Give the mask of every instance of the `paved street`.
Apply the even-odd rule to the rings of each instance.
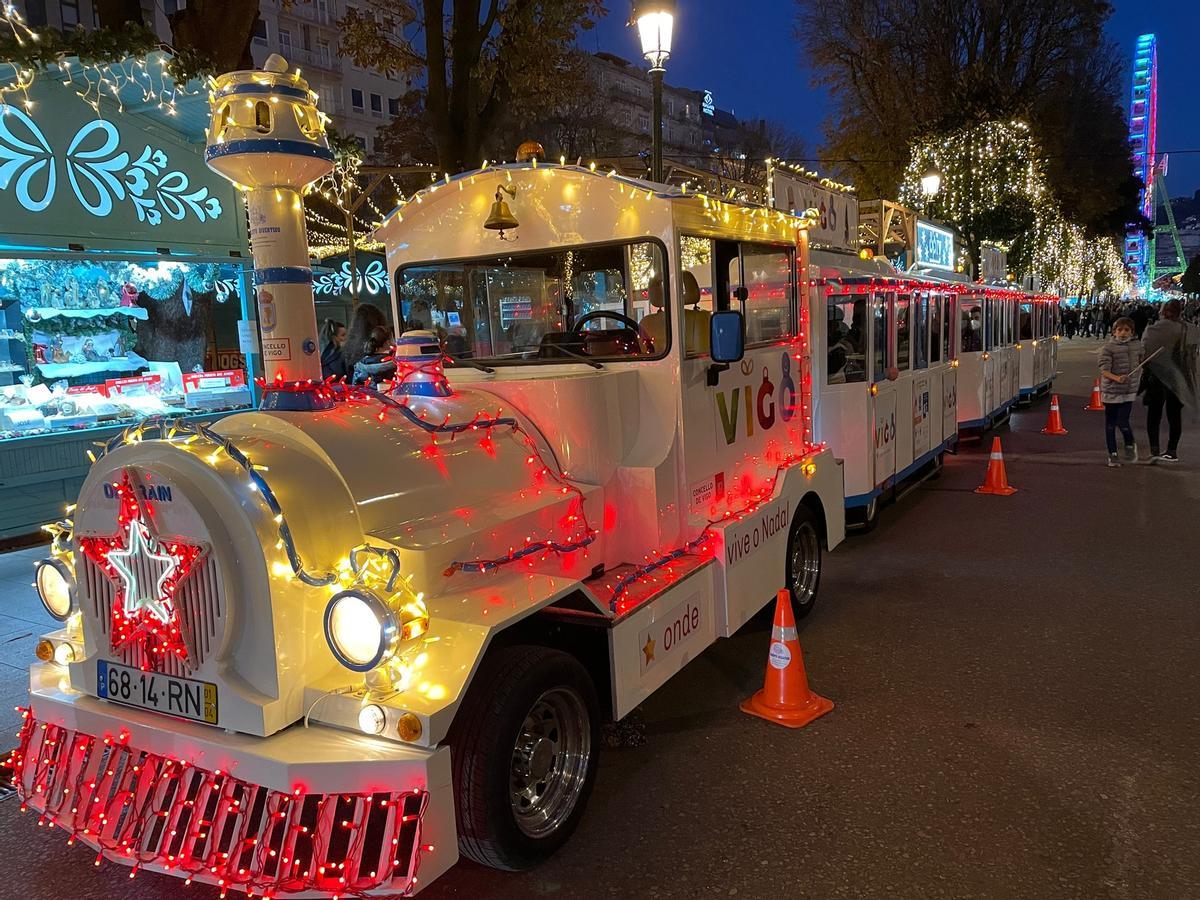
[[[1068,438],[1044,437],[1045,400],[1001,430],[1010,480],[1021,491],[1010,498],[976,496],[991,439],[950,458],[943,476],[884,512],[875,533],[850,540],[827,560],[820,605],[800,630],[812,686],[838,703],[833,713],[797,733],[740,714],[736,702],[756,688],[764,666],[768,628],[761,620],[710,650],[641,708],[645,745],[606,751],[587,817],[566,850],[535,872],[505,876],[464,862],[421,895],[428,898],[629,897],[1183,898],[1200,896],[1200,606],[1197,602],[1197,511],[1200,507],[1200,431],[1190,424],[1176,467],[1138,465],[1110,471],[1103,464],[1102,413],[1081,411],[1094,374],[1096,341],[1062,342],[1060,390]],[[7,863],[0,898],[180,897],[179,882],[150,874],[130,881],[120,866],[92,867],[93,855],[40,828],[10,800],[0,803],[0,855]],[[42,615],[29,587],[26,559],[0,561],[0,700],[7,708],[22,700],[22,679]],[[217,892],[194,886],[186,896],[209,900]],[[1145,410],[1137,405],[1134,420],[1141,436]],[[16,718],[0,717],[8,733]]]

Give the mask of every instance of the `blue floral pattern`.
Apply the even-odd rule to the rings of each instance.
[[[131,201],[139,220],[157,227],[165,216],[179,222],[191,214],[201,222],[218,219],[224,211],[219,198],[210,195],[207,186],[192,186],[186,173],[170,169],[167,153],[148,144],[132,164],[129,153],[119,149],[120,136],[116,125],[99,118],[83,125],[71,139],[62,162],[75,198],[88,213],[99,218],[111,214],[117,201]],[[0,103],[0,190],[13,189],[21,206],[33,213],[44,211],[54,199],[58,183],[58,157],[38,125],[20,108]]]
[[[313,289],[315,294],[325,294],[332,295],[350,292],[352,279],[349,261],[347,260],[342,263],[340,270],[316,275],[313,280]],[[358,287],[360,292],[373,295],[385,293],[387,289],[387,279],[386,268],[381,260],[372,259],[366,267],[358,272]]]

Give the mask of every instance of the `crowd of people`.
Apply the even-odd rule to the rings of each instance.
[[[1107,300],[1075,306],[1064,304],[1062,310],[1062,328],[1065,338],[1072,339],[1077,336],[1106,340],[1111,336],[1117,320],[1123,317],[1131,319],[1135,336],[1140,339],[1150,325],[1161,318],[1165,302],[1152,303],[1142,300],[1135,301]],[[1200,300],[1192,299],[1181,305],[1180,320],[1187,323],[1200,324]]]

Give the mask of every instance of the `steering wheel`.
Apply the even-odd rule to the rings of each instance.
[[[578,335],[582,333],[584,326],[592,321],[607,318],[619,321],[627,328],[635,333],[640,331],[638,323],[628,316],[618,312],[606,310],[597,310],[586,314],[578,319],[572,327],[572,334]]]
[[[585,337],[584,326],[590,322],[606,318],[612,319],[621,323],[623,327],[615,334],[622,335],[619,339],[636,348],[633,352],[626,355],[639,356],[648,349],[643,344],[640,328],[637,322],[627,315],[618,312],[607,310],[597,310],[586,314],[578,319],[572,327],[571,334],[580,337]]]

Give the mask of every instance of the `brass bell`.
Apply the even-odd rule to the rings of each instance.
[[[511,196],[513,192],[503,186],[497,189],[490,213],[484,224],[484,229],[499,231],[502,239],[504,230],[511,230],[519,227],[519,223],[502,196],[502,190],[508,190]]]

